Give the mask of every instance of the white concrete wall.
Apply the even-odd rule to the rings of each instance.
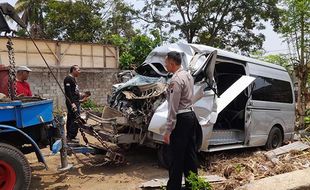
[[[82,68],[118,68],[118,48],[114,46],[91,43],[72,43],[59,41],[43,40],[34,40],[42,53],[48,64],[52,67],[65,68],[69,67],[73,65],[78,65]],[[26,65],[30,67],[45,67],[43,60],[31,40],[26,38],[13,38],[12,40],[14,45],[15,57],[15,61],[16,65]],[[1,63],[7,66],[9,63],[7,49],[6,44],[8,40],[6,37],[0,37],[0,57]]]

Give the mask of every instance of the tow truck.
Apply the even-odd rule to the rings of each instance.
[[[11,190],[16,189],[20,190],[29,189],[31,178],[31,169],[25,154],[33,152],[36,154],[38,161],[43,163],[44,167],[47,169],[47,164],[40,149],[44,148],[48,146],[53,147],[53,143],[59,144],[61,137],[59,125],[56,124],[53,115],[53,101],[36,97],[17,97],[15,90],[15,68],[14,51],[11,36],[13,32],[7,23],[5,15],[10,17],[23,28],[26,28],[26,26],[16,13],[13,7],[7,3],[0,3],[0,34],[4,33],[4,34],[9,39],[7,45],[10,65],[6,67],[0,65],[0,78],[1,84],[0,93],[0,189]]]
[[[0,65],[0,159],[0,189],[9,190],[25,190],[29,189],[31,178],[31,169],[25,154],[35,152],[39,162],[43,163],[46,169],[49,168],[40,149],[50,146],[52,153],[56,153],[60,150],[61,162],[61,170],[65,170],[71,167],[67,162],[67,150],[72,154],[82,153],[85,154],[101,154],[104,158],[104,163],[112,162],[117,163],[123,163],[124,160],[122,155],[113,151],[93,129],[91,125],[87,125],[80,115],[76,113],[76,121],[79,125],[79,129],[82,135],[85,145],[78,144],[74,145],[67,144],[63,128],[64,124],[63,120],[59,119],[53,115],[53,100],[45,99],[38,97],[20,97],[16,96],[15,83],[16,78],[14,52],[12,37],[15,34],[6,21],[5,15],[11,17],[20,26],[25,29],[29,35],[47,67],[52,74],[62,92],[64,93],[63,89],[50,68],[35,42],[28,31],[26,26],[16,13],[13,7],[7,3],[0,3],[0,35],[4,34],[8,39],[7,45],[9,60],[9,66],[5,67]],[[84,131],[93,136],[100,142],[101,146],[95,146],[90,144],[87,139]]]

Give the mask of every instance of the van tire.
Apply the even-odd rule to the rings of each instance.
[[[279,127],[273,127],[270,131],[269,135],[268,136],[267,142],[265,146],[266,150],[269,150],[277,148],[281,146],[283,142],[283,138],[281,130],[280,131]]]
[[[164,144],[160,145],[160,146],[157,151],[158,160],[159,162],[159,166],[164,168],[167,169],[169,168],[171,160],[171,157],[169,156],[168,149],[168,145]]]
[[[13,182],[14,190],[25,190],[29,189],[31,178],[31,169],[29,164],[26,158],[22,152],[13,146],[10,145],[5,143],[0,143],[0,165],[6,177],[5,182],[6,180],[6,184],[0,184],[4,186],[4,187],[1,186],[0,188],[9,188],[12,186],[12,182],[16,181],[15,182],[14,184]]]

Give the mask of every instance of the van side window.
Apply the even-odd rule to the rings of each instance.
[[[289,82],[270,78],[258,76],[253,76],[256,77],[256,78],[254,82],[254,86],[252,96],[252,100],[269,101],[274,102],[289,103],[293,103],[293,99],[291,86]]]

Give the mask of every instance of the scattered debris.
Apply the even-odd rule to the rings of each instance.
[[[208,163],[205,166],[206,175],[210,175],[210,174],[222,176],[226,178],[226,180],[220,182],[211,183],[213,189],[220,190],[232,190],[240,186],[247,184],[254,180],[289,172],[302,169],[309,168],[310,166],[310,146],[301,142],[295,142],[290,144],[268,152],[262,151],[260,149],[248,150],[246,151],[242,150],[229,151],[214,153],[206,157]]]
[[[305,150],[310,148],[310,146],[299,141],[293,143],[277,148],[278,149],[271,150],[265,153],[266,156],[271,160],[278,156],[282,154],[287,153],[293,150],[295,150],[300,151]]]

